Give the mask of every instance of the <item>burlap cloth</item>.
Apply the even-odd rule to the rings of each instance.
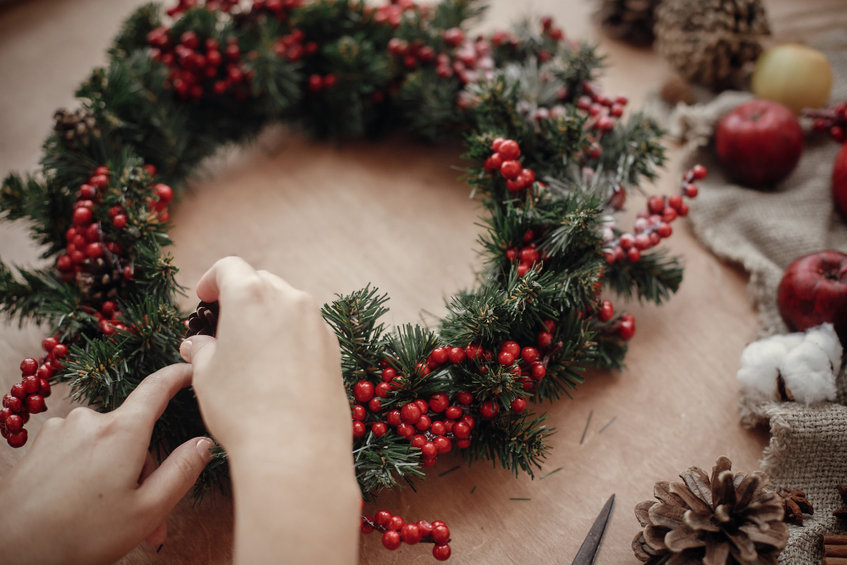
[[[691,205],[690,221],[696,236],[714,253],[725,260],[739,264],[749,273],[749,293],[759,315],[759,337],[788,331],[781,319],[776,303],[776,289],[786,266],[796,257],[826,249],[834,249],[847,252],[847,225],[834,209],[831,193],[831,176],[835,156],[841,147],[823,135],[808,135],[803,155],[796,170],[772,192],[760,192],[735,185],[722,176],[710,145],[714,124],[725,112],[753,96],[749,93],[726,92],[712,101],[688,107],[678,106],[666,125],[685,145],[687,167],[694,162],[702,162],[709,170],[708,178],[700,183],[700,195]],[[839,395],[836,402],[809,407],[795,403],[752,403],[742,398],[739,403],[742,420],[746,425],[769,424],[771,437],[760,465],[770,476],[775,486],[802,489],[815,508],[814,515],[805,520],[803,527],[791,526],[788,545],[780,558],[781,565],[820,564],[822,555],[822,533],[846,533],[831,512],[842,505],[834,485],[847,483],[847,371],[843,369],[838,379]],[[826,53],[834,70],[835,81],[831,101],[847,100],[847,30],[820,39],[813,45]]]

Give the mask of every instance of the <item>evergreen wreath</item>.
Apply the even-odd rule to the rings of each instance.
[[[76,92],[81,108],[57,111],[38,174],[7,176],[0,189],[0,208],[6,220],[29,219],[32,235],[56,266],[40,270],[0,265],[0,308],[10,319],[33,320],[51,328],[42,356],[21,362],[22,379],[2,400],[0,431],[12,447],[25,444],[28,415],[43,411],[52,383],[67,382],[73,399],[107,412],[117,407],[147,374],[179,360],[178,347],[189,323],[176,304],[181,291],[168,245],[168,205],[196,167],[224,144],[245,143],[274,121],[296,124],[320,138],[371,137],[398,126],[430,143],[460,134],[466,140],[466,180],[486,212],[481,240],[483,266],[475,287],[452,296],[437,330],[409,324],[390,331],[380,322],[388,298],[370,286],[325,305],[322,315],[337,333],[342,351],[342,373],[351,403],[354,463],[364,499],[422,476],[439,455],[459,448],[468,461],[489,459],[507,469],[532,475],[546,455],[550,427],[526,402],[558,399],[580,383],[587,367],[620,368],[635,327],[633,316],[616,311],[600,290],[660,303],[677,290],[683,275],[678,260],[653,249],[688,209],[683,197],[693,198],[706,171],[698,165],[683,175],[678,195],[651,197],[629,233],[615,224],[628,192],[653,179],[664,158],[658,125],[640,113],[622,121],[626,99],[605,96],[595,83],[602,61],[594,47],[570,41],[549,18],[521,24],[514,31],[470,38],[463,31],[484,9],[477,0],[445,0],[433,7],[400,0],[376,8],[354,0],[182,0],[163,14],[157,4],[142,5],[125,23],[109,51],[109,64],[93,71]],[[409,522],[384,510],[362,518],[362,531],[380,530],[385,547],[428,541],[437,559],[449,558],[449,530],[443,522]],[[159,455],[205,431],[191,389],[178,393],[155,427],[151,449]],[[196,488],[228,485],[225,455],[219,448]],[[202,304],[191,320],[192,331],[214,332],[217,305]]]

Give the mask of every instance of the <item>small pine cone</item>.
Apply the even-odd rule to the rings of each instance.
[[[699,468],[693,467],[681,475],[682,483],[658,482],[653,489],[656,500],[645,501],[636,506],[635,513],[643,529],[636,535],[632,545],[636,557],[643,562],[653,565],[672,563],[676,565],[694,564],[721,565],[776,565],[778,555],[787,543],[788,527],[783,521],[783,509],[780,497],[764,488],[767,482],[765,475],[757,472],[748,475],[731,472],[731,461],[721,456],[713,467],[711,477]]]
[[[674,0],[660,3],[655,12],[656,22],[654,29],[657,49],[683,77],[690,81],[715,89],[720,89],[735,85],[740,82],[747,64],[755,61],[761,52],[760,38],[771,33],[762,0]]]
[[[80,108],[73,112],[70,112],[64,109],[57,110],[54,114],[54,129],[61,143],[68,147],[87,147],[91,144],[91,139],[100,135],[95,115],[89,110]]]
[[[611,37],[639,46],[647,46],[652,44],[654,39],[654,12],[661,0],[600,0],[596,15],[600,24]]]
[[[216,331],[217,322],[219,315],[219,302],[200,302],[195,311],[189,317],[186,323],[187,328],[186,337],[197,335],[203,335],[216,336]]]
[[[777,493],[782,500],[783,506],[785,513],[784,521],[794,523],[801,526],[803,525],[803,513],[812,515],[814,511],[804,492],[796,489],[791,490],[787,489],[780,489]]]

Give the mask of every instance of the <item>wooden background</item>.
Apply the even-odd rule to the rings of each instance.
[[[483,462],[467,468],[458,456],[443,457],[414,493],[410,488],[384,494],[369,511],[384,507],[411,519],[445,519],[453,534],[453,564],[569,563],[606,498],[616,492],[616,505],[597,564],[636,563],[629,545],[638,528],[632,509],[637,502],[650,498],[654,481],[669,480],[692,464],[709,469],[718,455],[729,455],[738,470],[754,471],[767,439],[766,431],[746,431],[737,423],[735,374],[741,350],[754,337],[755,319],[745,294],[746,276],[702,249],[682,219],[667,246],[685,259],[686,275],[681,291],[662,308],[615,302],[637,316],[637,330],[623,373],[594,373],[573,397],[550,407],[550,422],[557,430],[549,458],[538,476],[559,469],[543,479],[516,478]],[[173,209],[175,252],[181,283],[190,288],[217,257],[238,253],[257,267],[272,270],[324,301],[372,282],[391,295],[389,322],[431,321],[444,312],[444,298],[474,281],[477,208],[458,179],[460,145],[428,148],[398,136],[376,143],[317,143],[289,131],[269,131],[253,146],[221,155],[202,170],[188,195]],[[40,145],[50,130],[54,109],[76,107],[71,93],[93,67],[105,62],[105,51],[120,23],[141,0],[26,0],[0,4],[0,172],[33,170],[40,156]],[[608,94],[627,94],[635,109],[670,73],[657,54],[607,40],[591,21],[592,2],[585,0],[494,1],[480,29],[503,28],[527,14],[552,15],[570,37],[597,41],[610,59],[602,84]],[[170,538],[158,555],[142,545],[121,563],[228,563],[231,559],[231,502],[214,497],[197,506],[185,501],[169,519]],[[776,39],[801,39],[831,27],[847,28],[847,8],[842,0],[766,1]],[[43,331],[33,326],[18,327],[5,321],[0,328],[0,389],[6,390],[19,379],[18,364],[25,357],[38,354]],[[434,563],[427,547],[404,547],[392,553],[382,549],[378,534],[363,537],[361,563]],[[11,264],[36,265],[38,252],[28,240],[24,226],[1,223],[0,258]],[[33,435],[48,416],[65,414],[71,407],[60,388],[49,400],[48,413],[34,417],[28,427]],[[649,192],[670,193],[679,176],[673,152],[666,173]],[[27,451],[0,446],[0,477]]]

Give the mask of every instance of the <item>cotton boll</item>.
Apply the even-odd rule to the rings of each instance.
[[[781,339],[788,336],[772,336],[749,344],[741,354],[741,367],[736,374],[744,395],[759,399],[776,399],[776,380],[779,373],[779,365],[787,354],[790,345],[799,340]]]
[[[843,348],[832,324],[825,323],[821,325],[810,329],[806,331],[804,339],[820,346],[824,351],[830,361],[833,371],[837,373],[840,367],[843,353]]]
[[[834,330],[830,327],[818,326],[807,331],[802,342],[790,350],[778,367],[786,386],[796,401],[811,404],[835,399],[836,392],[836,372],[841,362],[839,354],[833,363],[836,351],[840,353],[841,348]]]

